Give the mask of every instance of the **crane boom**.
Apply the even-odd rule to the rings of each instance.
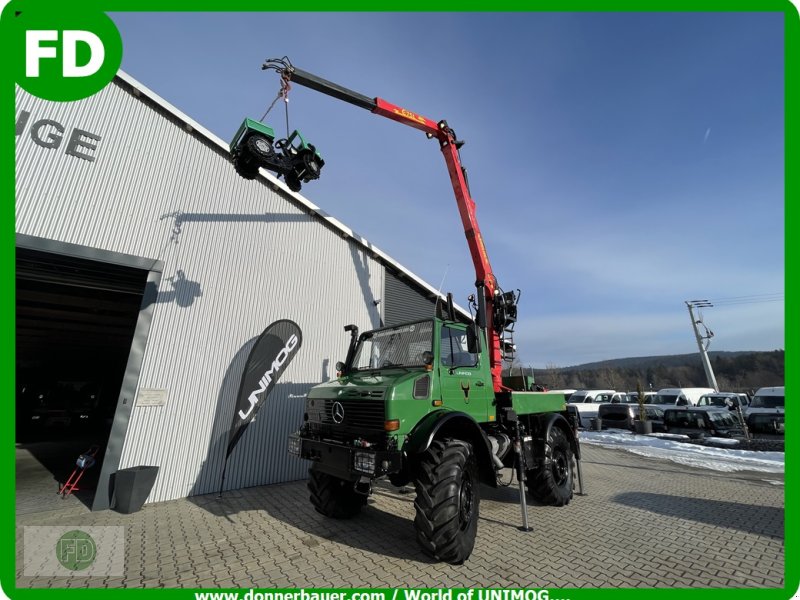
[[[275,68],[284,80],[295,83],[357,106],[379,115],[422,131],[430,138],[437,138],[445,160],[475,271],[478,296],[478,325],[486,330],[489,349],[489,359],[494,390],[498,392],[504,389],[501,376],[503,353],[501,349],[503,331],[508,323],[516,320],[516,297],[512,294],[501,294],[494,276],[476,216],[476,206],[471,196],[464,168],[460,159],[459,147],[464,143],[457,140],[454,130],[443,120],[437,122],[377,97],[371,98],[297,68],[284,59],[280,61],[267,61],[262,68]]]

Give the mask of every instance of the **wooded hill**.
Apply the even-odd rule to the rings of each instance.
[[[708,387],[707,381],[699,353],[617,359],[566,367],[551,365],[544,369],[532,369],[536,383],[552,389],[613,389],[619,391],[634,391],[640,382],[643,390],[656,390],[666,387]],[[784,350],[764,352],[733,352],[713,351],[708,353],[720,391],[751,392],[763,386],[784,386]],[[513,366],[513,374],[530,374],[530,369]]]

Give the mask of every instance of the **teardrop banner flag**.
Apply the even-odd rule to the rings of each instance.
[[[302,333],[298,325],[290,320],[279,320],[268,326],[257,340],[248,357],[242,377],[237,398],[237,403],[230,429],[225,462],[243,434],[246,428],[266,402],[268,396],[278,380],[299,350],[302,343]]]

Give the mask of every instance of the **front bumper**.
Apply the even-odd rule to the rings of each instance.
[[[402,452],[395,450],[376,450],[372,448],[366,448],[354,447],[306,438],[293,433],[289,438],[289,452],[302,458],[312,461],[314,469],[350,481],[355,481],[363,477],[375,478],[392,473],[399,472],[402,468]]]

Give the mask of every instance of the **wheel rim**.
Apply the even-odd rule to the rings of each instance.
[[[568,463],[566,453],[562,452],[558,452],[554,457],[552,465],[552,471],[557,485],[563,485],[567,482],[568,476]]]
[[[254,143],[257,149],[263,153],[268,154],[271,149],[270,145],[268,141],[262,138],[257,138]]]
[[[459,494],[459,519],[462,530],[468,526],[472,519],[474,504],[474,493],[472,479],[468,473],[464,472]]]

